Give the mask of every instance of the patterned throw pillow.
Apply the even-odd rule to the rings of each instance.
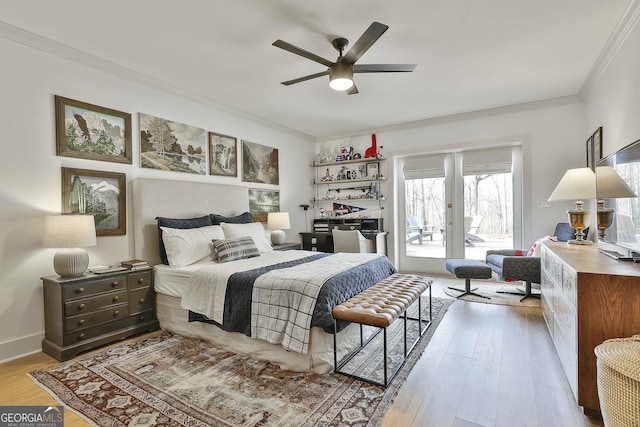
[[[259,256],[261,255],[254,241],[251,237],[239,237],[241,238],[233,239],[213,240],[213,246],[214,258],[222,263],[242,259]]]

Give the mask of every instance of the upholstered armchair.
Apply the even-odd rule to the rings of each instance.
[[[486,264],[499,276],[500,280],[504,280],[525,281],[525,290],[515,289],[512,291],[497,291],[500,293],[506,293],[518,295],[523,295],[521,301],[529,297],[540,297],[540,293],[532,293],[532,283],[541,283],[541,261],[539,256],[528,256],[525,251],[513,249],[503,249],[499,250],[489,250],[486,254]]]
[[[333,229],[332,232],[334,248],[334,252],[369,253],[375,252],[373,249],[373,242],[362,235],[359,230],[341,230]]]

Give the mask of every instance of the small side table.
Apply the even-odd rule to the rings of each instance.
[[[285,243],[278,245],[272,245],[273,249],[277,251],[297,250],[301,250],[301,243],[285,242]]]

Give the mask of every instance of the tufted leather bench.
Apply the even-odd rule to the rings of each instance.
[[[432,319],[431,302],[431,280],[421,276],[406,274],[394,274],[333,308],[332,313],[335,325],[334,336],[334,372],[340,373],[378,385],[387,386],[404,363],[408,355],[430,325]],[[341,371],[341,369],[367,345],[381,330],[384,335],[384,383],[379,382]],[[399,316],[404,318],[404,358],[389,376],[387,368],[387,329]],[[360,324],[360,346],[338,362],[337,357],[337,320],[341,320]],[[407,342],[407,319],[418,321],[419,335],[409,348]],[[428,322],[422,319],[422,304],[420,296],[428,289],[429,291],[429,318]],[[363,325],[381,328],[364,342],[362,329]],[[413,318],[406,316],[406,310],[417,301],[419,317]],[[421,325],[425,322],[426,326]]]

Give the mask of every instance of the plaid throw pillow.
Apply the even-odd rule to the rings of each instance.
[[[259,256],[261,255],[254,241],[251,237],[241,237],[234,239],[213,240],[213,246],[214,258],[218,260],[219,263]]]

